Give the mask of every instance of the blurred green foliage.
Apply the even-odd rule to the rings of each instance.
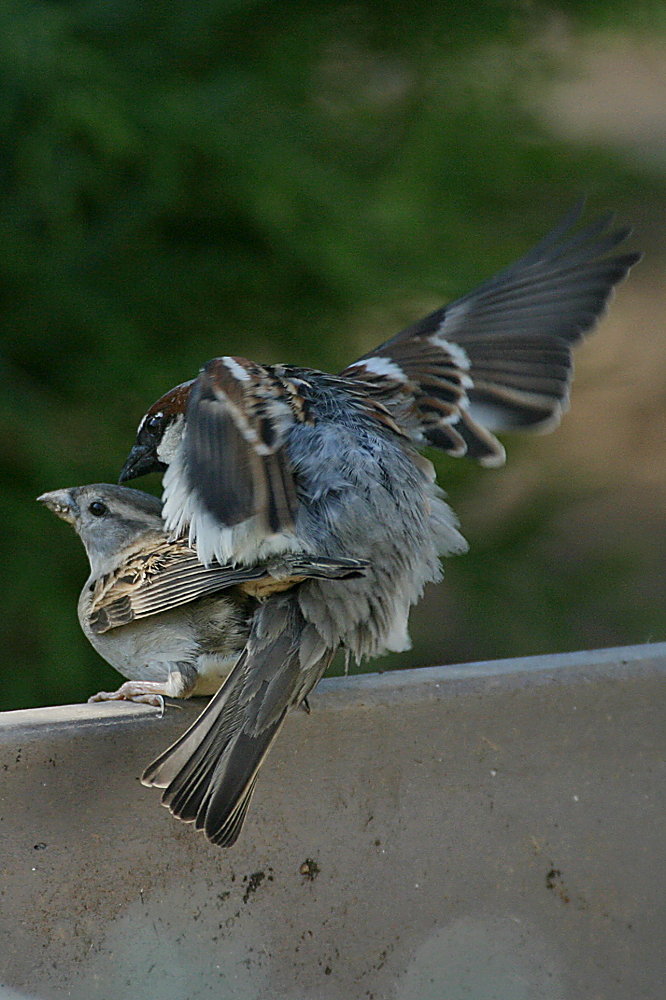
[[[594,208],[616,207],[624,216],[639,200],[664,205],[664,177],[625,164],[607,150],[574,147],[549,135],[529,101],[558,71],[557,59],[539,40],[546,20],[566,17],[574,30],[632,22],[661,27],[659,6],[563,1],[557,7],[505,2],[262,2],[223,0],[142,5],[122,0],[36,3],[9,0],[0,7],[0,279],[2,290],[1,474],[3,481],[3,671],[0,701],[5,708],[78,700],[118,680],[85,643],[76,623],[75,604],[88,567],[75,535],[34,504],[37,493],[66,485],[115,480],[146,405],[217,353],[241,354],[263,361],[285,360],[335,370],[428,309],[463,291],[527,248],[585,191]],[[542,500],[498,528],[456,564],[455,583],[417,611],[414,655],[379,663],[392,666],[575,647],[582,640],[569,611],[600,566],[552,575],[550,555],[537,551],[553,509]],[[451,460],[438,466],[459,511],[482,472]],[[508,624],[505,585],[512,566],[526,571]],[[623,571],[619,557],[601,570],[606,581]],[[627,618],[619,641],[637,641]],[[600,643],[616,635],[601,628]]]

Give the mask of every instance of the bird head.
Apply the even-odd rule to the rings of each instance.
[[[57,516],[71,524],[84,544],[93,572],[105,572],[128,547],[137,543],[147,534],[162,533],[161,500],[144,492],[112,484],[92,484],[84,486],[62,489],[42,494],[37,499]]]
[[[142,419],[138,428],[135,442],[120,473],[119,484],[127,481],[152,472],[165,471],[172,460],[183,435],[186,410],[193,379],[171,389],[151,406]]]

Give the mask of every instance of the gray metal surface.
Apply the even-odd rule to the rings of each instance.
[[[664,683],[666,644],[324,681],[312,698],[312,713],[293,712],[262,775],[241,840],[227,852],[213,847],[162,809],[157,793],[140,785],[138,775],[149,760],[184,728],[201,705],[169,708],[164,718],[148,707],[105,704],[8,713],[0,717],[0,981],[9,989],[40,998],[194,1000],[198,997],[285,1000],[662,1000],[664,989]]]

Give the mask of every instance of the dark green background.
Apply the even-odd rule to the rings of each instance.
[[[116,479],[141,414],[162,391],[195,374],[202,361],[222,353],[308,364],[334,371],[427,310],[467,289],[520,253],[547,230],[581,193],[589,194],[589,215],[611,207],[640,226],[636,244],[658,253],[666,200],[664,168],[626,159],[609,147],[569,142],[548,133],[532,100],[571,67],[543,40],[552,22],[581,37],[601,30],[661,32],[659,5],[570,2],[551,6],[496,2],[306,3],[206,0],[139,5],[125,0],[39,4],[10,0],[0,9],[0,232],[3,527],[1,704],[6,708],[77,700],[118,680],[80,635],[74,606],[88,566],[75,534],[33,502],[38,493],[63,486]],[[381,668],[639,641],[663,636],[661,595],[627,597],[626,580],[641,577],[641,559],[616,530],[588,552],[561,557],[577,530],[563,515],[590,486],[582,476],[549,477],[493,517],[493,499],[479,512],[475,496],[501,497],[504,475],[450,459],[437,466],[473,548],[469,556],[449,562],[446,580],[415,613],[413,653],[376,662]],[[537,464],[542,442],[509,442],[509,455]],[[160,480],[153,476],[142,485],[157,492]]]

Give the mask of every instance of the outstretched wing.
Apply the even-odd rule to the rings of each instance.
[[[614,287],[641,257],[639,253],[609,254],[628,237],[630,229],[611,230],[612,214],[605,215],[581,231],[573,231],[584,208],[581,200],[559,225],[526,255],[466,295],[428,315],[349,366],[342,375],[368,382],[389,408],[398,411],[417,441],[434,445],[456,456],[467,454],[490,466],[504,462],[504,449],[492,432],[519,429],[552,429],[567,408],[572,371],[572,346],[590,331],[603,313]]]

